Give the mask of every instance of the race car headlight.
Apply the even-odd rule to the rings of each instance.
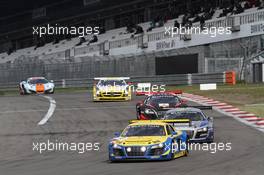
[[[161,144],[153,145],[151,148],[151,149],[162,148],[164,147],[164,144],[163,143],[159,143]]]
[[[142,152],[145,152],[147,148],[144,146],[140,148],[141,153]]]
[[[204,127],[197,130],[199,132],[205,132],[209,129],[206,127]]]
[[[127,148],[126,149],[127,152],[131,152],[131,147],[129,147]]]
[[[96,87],[96,92],[95,92],[98,97],[100,94],[100,88],[98,87]]]
[[[121,149],[122,147],[115,143],[113,144],[113,148],[117,149]]]
[[[144,113],[145,112],[147,114],[155,114],[153,110],[149,109],[145,109]]]

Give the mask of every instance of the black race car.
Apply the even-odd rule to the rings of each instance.
[[[144,100],[137,103],[136,105],[137,119],[142,120],[148,120],[159,119],[163,117],[166,111],[168,111],[168,110],[180,107],[187,107],[186,101],[182,99],[175,94],[173,93],[168,93],[164,92],[162,93],[158,93],[147,96]]]

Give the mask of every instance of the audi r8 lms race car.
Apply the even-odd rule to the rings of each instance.
[[[116,161],[136,159],[155,160],[169,160],[183,156],[187,156],[188,152],[188,137],[185,131],[175,131],[172,125],[161,120],[154,120],[143,121],[134,120],[125,128],[121,134],[115,132],[115,137],[111,140],[108,147],[109,151],[109,161]],[[178,122],[176,119],[170,122]]]
[[[186,131],[189,137],[191,142],[213,142],[214,138],[214,131],[213,118],[206,116],[201,109],[190,107],[186,107],[188,108],[177,108],[169,110],[166,112],[163,119],[165,120],[184,119],[189,119],[190,121],[190,125],[186,125],[185,123],[179,123],[175,125],[174,126],[176,130],[182,130]]]
[[[137,119],[146,120],[155,119],[159,119],[164,116],[165,112],[170,109],[187,106],[186,101],[177,96],[175,93],[171,92],[161,92],[159,93],[154,93],[148,96],[142,101],[136,104]]]
[[[93,90],[93,100],[96,101],[124,101],[131,100],[131,92],[129,86],[126,82],[125,80],[129,79],[129,77],[103,77],[99,78],[93,78],[98,81],[97,84],[94,85]]]
[[[52,80],[48,80],[43,77],[33,77],[29,78],[25,81],[20,82],[19,87],[19,91],[21,95],[31,94],[40,93],[46,93],[53,94],[55,90],[55,86]]]

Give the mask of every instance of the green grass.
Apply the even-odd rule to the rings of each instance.
[[[219,85],[216,90],[204,91],[200,91],[198,85],[190,86],[180,86],[168,87],[167,90],[178,89],[180,89],[187,93],[191,93],[193,94],[200,95],[212,98],[235,106],[243,110],[254,113],[260,117],[264,117],[264,88],[264,84],[238,84],[233,86],[231,85]]]

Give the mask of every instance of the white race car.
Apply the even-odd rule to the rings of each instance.
[[[29,78],[25,81],[20,82],[19,87],[19,91],[21,95],[31,94],[40,93],[46,93],[53,94],[55,89],[55,86],[52,80],[50,81],[49,81],[43,77],[32,77],[30,78]]]

